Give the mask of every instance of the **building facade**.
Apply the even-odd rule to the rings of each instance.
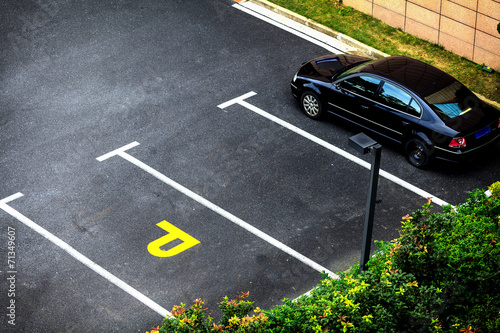
[[[345,6],[349,6],[381,20],[390,25],[418,37],[442,46],[446,49],[479,64],[484,64],[500,72],[500,33],[496,30],[500,20],[500,0],[341,0]]]

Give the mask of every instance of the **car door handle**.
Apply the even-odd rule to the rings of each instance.
[[[410,125],[410,122],[404,121],[402,121],[402,125],[406,126]]]
[[[368,110],[369,108],[369,106],[363,105],[361,105],[361,108],[364,110]]]

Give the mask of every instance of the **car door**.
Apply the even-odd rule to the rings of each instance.
[[[381,82],[381,80],[375,77],[367,75],[352,75],[335,82],[334,81],[332,94],[328,97],[328,107],[329,111],[341,117],[364,127],[370,127],[370,122],[368,118],[369,112],[375,103],[374,98]]]
[[[422,109],[418,102],[414,99],[410,93],[399,86],[388,82],[383,82],[374,98],[376,102],[370,110],[369,118],[372,122],[374,128],[377,132],[398,142],[404,142],[409,135],[416,129],[421,116]]]

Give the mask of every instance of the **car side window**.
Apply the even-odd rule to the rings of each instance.
[[[373,98],[374,95],[379,85],[381,80],[368,76],[354,76],[356,77],[351,77],[344,80],[339,83],[341,88],[359,95],[369,98]]]
[[[419,116],[421,112],[421,109],[419,105],[411,96],[411,95],[394,85],[389,83],[385,82],[380,91],[378,95],[378,100],[382,103],[390,107],[395,109],[415,116]]]
[[[414,116],[419,117],[421,113],[421,108],[419,104],[418,104],[413,98],[408,107],[407,113]]]

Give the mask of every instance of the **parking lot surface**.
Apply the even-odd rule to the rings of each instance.
[[[301,63],[332,50],[235,7],[234,2],[222,0],[178,1],[39,1],[4,1],[0,19],[1,80],[0,87],[0,252],[1,256],[0,323],[1,331],[46,332],[144,331],[158,324],[174,305],[200,298],[214,311],[222,297],[250,291],[250,299],[265,309],[305,293],[320,281],[321,269],[335,275],[359,260],[369,175],[369,156],[358,156],[348,146],[348,138],[360,131],[330,118],[318,123],[305,117],[290,94],[289,83]],[[499,178],[500,147],[495,147],[490,155],[464,166],[439,164],[426,171],[413,168],[405,161],[397,147],[384,144],[373,239],[396,239],[401,217],[425,204],[427,195],[435,197],[435,205],[460,203],[474,188],[484,188]],[[6,278],[15,275],[14,295]],[[14,322],[7,307],[14,301]]]

